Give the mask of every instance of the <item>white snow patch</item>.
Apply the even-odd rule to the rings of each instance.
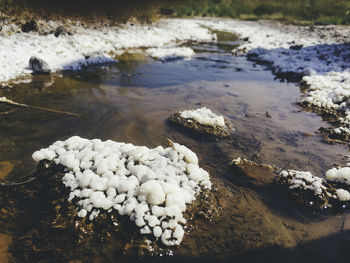
[[[291,170],[285,170],[280,173],[280,176],[285,177],[290,177],[289,186],[290,189],[296,189],[309,190],[313,191],[315,196],[319,196],[321,197],[323,190],[327,190],[327,187],[323,185],[324,181],[321,177],[313,176],[310,172]]]
[[[332,181],[333,181],[350,185],[350,167],[343,167],[339,168],[333,168],[329,170],[326,172],[326,176],[327,180]]]
[[[187,119],[189,119],[194,120],[203,125],[206,125],[214,127],[225,127],[225,123],[224,118],[223,116],[219,116],[214,113],[209,109],[205,107],[204,107],[194,110],[190,110],[180,111],[180,117]]]
[[[186,204],[193,202],[202,189],[210,189],[211,185],[208,173],[198,166],[198,160],[197,155],[183,145],[172,143],[172,147],[167,148],[159,147],[152,149],[146,147],[116,142],[109,140],[104,142],[98,139],[89,140],[75,136],[63,141],[58,141],[48,147],[35,152],[32,158],[37,162],[46,159],[65,166],[66,172],[62,179],[64,185],[70,188],[71,192],[69,197],[69,201],[74,201],[80,210],[77,216],[82,217],[88,216],[91,221],[103,210],[108,211],[117,210],[120,215],[128,215],[140,229],[140,234],[153,234],[156,238],[160,238],[163,243],[168,246],[179,245],[184,235],[183,225],[186,221],[182,214],[186,209]]]
[[[320,108],[327,112],[333,113],[337,112],[343,112],[344,116],[345,117],[339,118],[340,123],[346,125],[350,125],[350,109],[349,105],[350,91],[350,71],[345,71],[341,72],[330,72],[324,75],[316,75],[307,76],[303,77],[303,82],[309,87],[309,91],[306,94],[304,101],[310,104]],[[348,127],[338,127],[343,128],[343,132],[349,133]],[[340,133],[342,131],[338,129],[336,132]]]
[[[337,189],[336,193],[339,200],[342,201],[349,201],[350,199],[350,195],[349,191],[342,189]]]
[[[185,58],[187,59],[192,57],[195,53],[192,48],[186,47],[175,47],[171,48],[167,47],[168,48],[151,48],[146,50],[146,54],[147,52],[151,57],[162,60],[169,60],[179,58]]]
[[[238,157],[232,160],[232,164],[239,165],[240,165],[243,160],[247,160],[245,159],[240,158],[242,157]]]

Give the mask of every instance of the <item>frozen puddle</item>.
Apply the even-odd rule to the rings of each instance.
[[[87,217],[91,220],[98,216],[101,210],[111,211],[116,209],[120,215],[127,215],[140,229],[140,234],[152,234],[156,238],[160,238],[163,244],[170,246],[179,245],[183,239],[184,233],[183,225],[187,222],[182,213],[186,211],[186,205],[193,202],[202,189],[211,189],[211,184],[209,178],[209,174],[198,166],[198,159],[195,153],[184,146],[172,142],[169,148],[158,147],[154,149],[111,141],[92,140],[84,139],[76,136],[63,141],[57,141],[52,145],[33,154],[33,159],[37,162],[46,159],[66,167],[66,172],[62,180],[64,185],[70,188],[71,192],[68,201],[75,202],[79,210],[78,217]]]

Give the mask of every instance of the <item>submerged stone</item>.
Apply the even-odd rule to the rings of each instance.
[[[250,184],[257,186],[262,186],[267,185],[273,183],[276,174],[275,173],[276,168],[270,165],[264,164],[259,164],[249,160],[238,157],[232,161],[233,175],[236,177],[244,175],[249,181],[249,185]],[[239,180],[242,181],[241,177]]]
[[[11,162],[7,161],[2,161],[4,162],[0,162],[0,180],[3,179],[5,179],[8,174],[14,169],[14,165]]]

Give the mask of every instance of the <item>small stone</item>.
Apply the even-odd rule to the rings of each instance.
[[[170,123],[175,125],[201,134],[212,136],[221,137],[228,137],[235,130],[223,116],[218,116],[214,114],[207,108],[204,107],[196,110],[182,111],[173,114],[167,119]],[[183,116],[184,111],[187,113]],[[193,115],[191,118],[191,114]]]
[[[59,37],[60,35],[64,35],[68,34],[67,30],[62,26],[58,26],[55,31],[54,33],[55,37]]]
[[[43,60],[37,57],[33,56],[32,56],[29,61],[29,67],[33,70],[33,74],[45,74],[50,73],[51,70],[50,69],[48,64]]]
[[[27,23],[23,24],[21,28],[22,32],[28,33],[29,32],[34,31],[38,31],[37,23],[33,20],[29,21],[31,22],[25,22]]]
[[[293,50],[301,50],[303,46],[304,45],[291,45],[289,48]]]
[[[14,169],[14,165],[11,162],[7,161],[2,161],[4,162],[0,162],[0,179],[5,179],[8,174]]]

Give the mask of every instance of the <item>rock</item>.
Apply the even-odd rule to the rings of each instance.
[[[8,161],[2,161],[4,162],[0,162],[0,179],[5,179],[8,174],[14,169],[14,167],[12,163]]]
[[[313,175],[309,172],[300,171],[292,170],[283,170],[275,179],[275,183],[283,188],[288,194],[292,196],[300,203],[307,207],[318,209],[323,209],[341,207],[345,203],[338,199],[337,193],[337,189],[331,185],[326,181],[322,178]]]
[[[33,20],[29,21],[31,22],[26,22],[26,23],[22,25],[21,29],[23,30],[21,31],[27,33],[33,31],[38,31],[37,23]]]
[[[273,183],[276,173],[275,175],[276,168],[270,165],[266,164],[259,164],[249,160],[238,157],[232,161],[231,166],[233,173],[233,177],[230,178],[231,181],[239,180],[241,184],[245,182],[242,181],[246,181],[248,185],[263,186],[268,185]]]
[[[9,262],[8,248],[12,242],[12,237],[6,234],[1,233],[0,236],[0,262],[6,263]]]
[[[303,47],[303,45],[291,45],[289,48],[293,50],[301,50]]]
[[[350,137],[349,128],[340,126],[340,127],[335,128],[331,127],[320,127],[318,131],[323,135],[324,139],[324,141],[331,144],[338,143],[343,143],[345,144],[349,142],[350,141]]]
[[[32,56],[29,61],[29,67],[33,70],[33,74],[47,74],[51,71],[48,64],[43,60],[37,57],[33,56]]]
[[[201,134],[211,136],[220,137],[222,138],[230,136],[234,129],[229,123],[226,119],[224,119],[225,125],[224,127],[218,126],[214,126],[202,124],[199,122],[193,119],[188,118],[184,118],[182,117],[180,112],[178,112],[173,114],[167,119],[170,123],[182,128]]]
[[[55,31],[54,33],[55,37],[59,37],[60,35],[64,35],[68,34],[68,33],[65,27],[61,26],[58,26]]]

